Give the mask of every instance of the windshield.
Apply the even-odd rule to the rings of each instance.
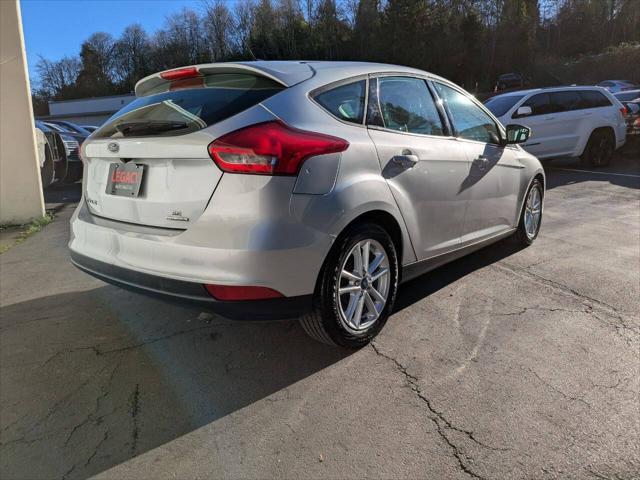
[[[94,138],[110,138],[153,136],[173,136],[191,133],[228,118],[261,102],[267,98],[281,91],[284,87],[271,80],[247,74],[218,74],[164,83],[149,95],[138,98],[119,111],[94,133]]]
[[[485,106],[497,117],[501,117],[506,113],[519,101],[525,96],[523,95],[504,95],[500,96],[494,97],[485,102]]]

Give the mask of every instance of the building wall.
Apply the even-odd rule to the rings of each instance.
[[[80,115],[100,113],[107,113],[112,112],[114,113],[135,99],[135,95],[119,95],[115,96],[98,97],[74,100],[56,101],[49,101],[49,113],[51,117],[59,116]]]
[[[20,10],[18,0],[0,0],[0,224],[25,223],[44,214],[44,204],[35,136],[29,80],[28,76]]]
[[[100,126],[107,121],[106,120],[112,116],[112,114],[105,114],[101,115],[87,115],[67,116],[59,117],[55,116],[41,117],[42,120],[46,121],[47,119],[54,120],[62,120],[74,123],[78,125],[87,125]]]

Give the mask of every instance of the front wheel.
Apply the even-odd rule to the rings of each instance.
[[[389,234],[376,224],[361,224],[352,227],[338,239],[325,262],[314,300],[314,309],[300,318],[300,322],[307,334],[319,341],[349,348],[359,348],[365,345],[375,337],[384,326],[393,307],[398,285],[398,262],[396,248]]]
[[[526,246],[530,245],[534,242],[538,235],[542,220],[543,188],[541,182],[536,178],[532,183],[527,193],[515,236],[515,240],[522,245]]]

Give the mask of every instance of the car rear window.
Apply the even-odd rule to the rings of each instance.
[[[335,87],[321,92],[313,96],[314,100],[326,110],[336,117],[347,122],[359,124],[363,122],[366,91],[366,82],[363,80]]]
[[[257,104],[282,90],[283,86],[269,79],[247,74],[217,74],[201,77],[167,82],[151,94],[138,98],[119,111],[94,133],[94,138],[111,138],[153,136],[173,136],[186,134],[199,130],[228,118]]]
[[[485,106],[497,117],[501,117],[506,113],[519,101],[525,96],[523,95],[503,95],[494,97],[486,101]]]

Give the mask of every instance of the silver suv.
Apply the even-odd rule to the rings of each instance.
[[[423,71],[398,66],[363,63],[290,61],[205,64],[162,72],[143,79],[136,86],[137,99],[117,113],[82,145],[84,165],[83,198],[71,221],[70,257],[79,268],[104,280],[126,288],[200,306],[239,319],[299,317],[306,332],[320,341],[352,348],[363,346],[381,330],[392,310],[399,283],[512,234],[525,245],[532,244],[540,229],[545,178],[539,161],[516,145],[529,137],[528,128],[512,124],[505,129],[479,102],[451,82]]]

